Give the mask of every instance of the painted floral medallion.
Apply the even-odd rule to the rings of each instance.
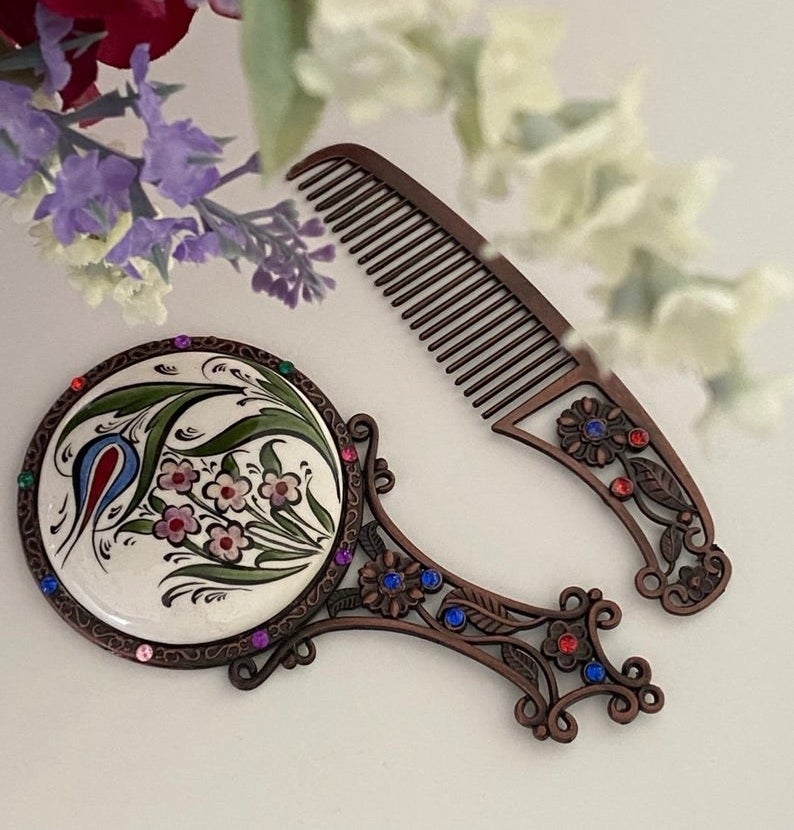
[[[258,628],[259,644],[268,640],[267,625],[295,608],[318,581],[334,582],[334,554],[351,528],[344,528],[350,485],[340,453],[345,444],[343,422],[319,391],[288,362],[243,346],[207,339],[214,349],[192,340],[191,345],[149,344],[150,358],[121,360],[116,371],[96,368],[62,397],[38,432],[48,439],[38,463],[29,507],[34,511],[46,578],[93,618],[128,639],[127,649],[144,642],[184,645],[235,642],[238,650],[246,650],[240,635]],[[37,576],[38,561],[27,543],[29,563]],[[25,504],[21,496],[20,515],[24,538]]]

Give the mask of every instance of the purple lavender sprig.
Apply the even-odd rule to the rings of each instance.
[[[104,254],[103,262],[136,280],[142,280],[141,261],[152,263],[167,283],[173,262],[203,263],[212,258],[225,259],[239,272],[241,260],[253,264],[252,289],[283,301],[288,306],[321,300],[336,283],[316,270],[316,264],[333,261],[335,249],[330,244],[311,249],[308,241],[325,233],[323,225],[316,217],[303,223],[291,199],[270,207],[239,214],[216,199],[217,190],[243,175],[258,173],[257,155],[223,176],[217,167],[222,158],[222,142],[207,135],[189,119],[168,123],[162,111],[163,100],[177,89],[146,80],[149,66],[148,45],[138,45],[132,56],[133,84],[127,86],[126,95],[115,91],[102,96],[76,112],[66,114],[34,107],[30,89],[0,81],[0,190],[15,197],[30,178],[37,173],[46,179],[48,190],[36,208],[34,219],[50,219],[56,240],[66,247],[82,237],[105,238],[126,213],[130,218],[128,231]],[[146,132],[140,157],[122,153],[98,141],[77,126],[85,119],[121,117],[131,111],[145,124]],[[152,187],[163,201],[191,214],[155,208],[150,192]],[[49,55],[49,63],[57,67],[57,55]]]

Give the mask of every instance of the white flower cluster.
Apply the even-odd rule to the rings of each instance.
[[[355,0],[318,0],[310,30],[310,48],[296,57],[298,80],[312,94],[341,101],[355,123],[376,118],[392,107],[425,112],[453,98],[457,133],[468,156],[464,195],[472,207],[476,198],[517,195],[525,208],[525,222],[518,232],[504,234],[500,241],[523,253],[589,263],[603,276],[596,293],[605,310],[602,320],[579,331],[606,363],[619,355],[695,370],[709,394],[709,408],[700,423],[708,425],[729,417],[746,427],[749,399],[754,399],[752,424],[768,428],[781,413],[780,397],[789,387],[779,379],[756,380],[749,374],[744,356],[747,336],[776,304],[792,295],[791,281],[781,270],[769,264],[746,272],[734,280],[690,272],[686,265],[704,242],[696,224],[717,180],[722,165],[711,159],[687,166],[662,165],[649,149],[640,112],[644,78],[632,77],[613,101],[564,101],[549,64],[564,34],[562,17],[521,7],[495,6],[489,11],[490,33],[482,39],[456,35],[454,27],[468,14],[470,3],[434,0],[408,0],[399,4],[381,4]]]
[[[168,313],[163,300],[172,290],[172,286],[163,280],[157,268],[147,260],[135,258],[142,279],[133,281],[121,269],[104,262],[105,254],[124,236],[131,224],[131,214],[122,213],[113,229],[105,236],[80,235],[71,245],[64,246],[56,238],[49,218],[31,224],[29,232],[45,260],[59,264],[67,263],[71,285],[82,294],[85,301],[93,309],[110,296],[121,308],[123,319],[130,325],[148,322],[160,325],[165,322]],[[32,220],[35,209],[42,197],[50,188],[43,175],[33,175],[23,186],[11,205],[10,214],[15,221],[26,225]],[[51,178],[58,170],[54,159],[48,172]]]
[[[472,5],[471,0],[402,0],[398,3],[382,3],[369,0],[318,0],[309,29],[309,49],[301,51],[295,58],[295,70],[300,82],[307,92],[322,98],[333,99],[343,106],[354,123],[361,124],[375,120],[393,107],[411,111],[432,111],[444,103],[446,92],[444,57],[444,42],[448,28],[467,15]]]

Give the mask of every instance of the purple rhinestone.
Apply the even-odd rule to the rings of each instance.
[[[178,349],[184,349],[188,348],[191,344],[191,339],[188,335],[184,334],[180,334],[175,337],[173,341],[174,346]]]
[[[256,649],[265,649],[269,645],[270,639],[268,632],[264,629],[261,629],[254,632],[251,636],[251,644]]]
[[[335,563],[340,566],[345,566],[351,563],[353,557],[351,551],[345,547],[341,547],[336,553],[334,559]]]

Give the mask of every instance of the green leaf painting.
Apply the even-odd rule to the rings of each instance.
[[[82,423],[98,416],[110,414],[117,418],[132,415],[162,403],[171,398],[191,392],[205,391],[207,395],[238,394],[242,391],[238,386],[211,385],[190,383],[157,382],[145,384],[138,384],[119,388],[100,396],[83,407],[64,427],[58,442],[59,447],[67,436]]]
[[[278,440],[272,440],[264,444],[260,451],[259,460],[261,469],[264,474],[270,471],[275,472],[279,478],[282,474],[282,465],[274,449],[274,445],[285,442]]]
[[[334,529],[334,522],[331,515],[319,502],[314,495],[309,485],[307,483],[306,492],[307,501],[313,513],[325,531],[332,533]]]
[[[252,441],[273,435],[288,435],[304,440],[314,447],[333,470],[335,465],[324,437],[315,426],[289,411],[275,408],[265,408],[257,415],[246,417],[235,423],[204,443],[183,452],[186,456],[205,456],[225,453],[243,446]]]

